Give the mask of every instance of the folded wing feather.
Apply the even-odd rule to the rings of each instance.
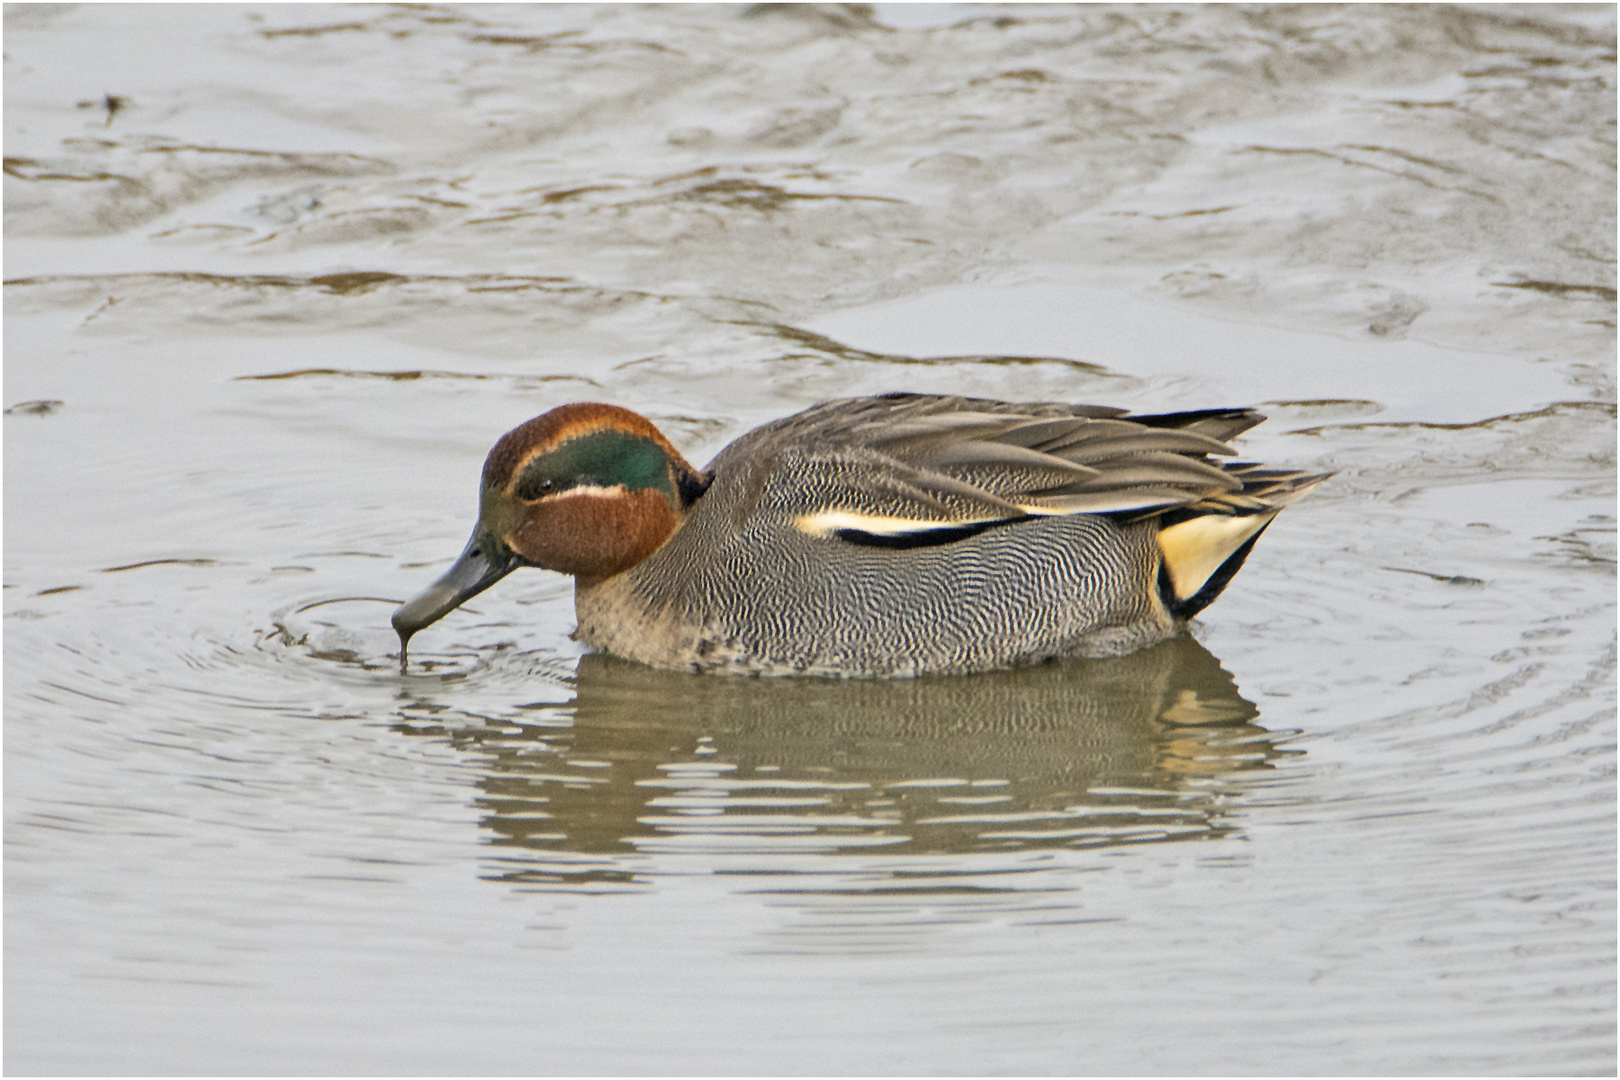
[[[797,447],[779,456],[770,484],[778,506],[796,508],[792,523],[807,533],[859,542],[866,536],[893,539],[913,534],[917,543],[951,542],[984,527],[1037,516],[1084,513],[1135,517],[1184,508],[1227,514],[1265,512],[1260,498],[1247,495],[1250,475],[1270,486],[1297,474],[1255,473],[1252,465],[1210,461],[1235,453],[1222,439],[1253,426],[1261,417],[1248,410],[1219,410],[1129,418],[1100,407],[1039,406],[1026,413],[978,408],[988,403],[917,397],[902,400],[891,415],[853,414],[844,427],[821,428],[828,445],[812,452]]]

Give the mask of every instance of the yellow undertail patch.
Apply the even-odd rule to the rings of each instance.
[[[1243,515],[1207,514],[1178,523],[1160,531],[1157,539],[1176,600],[1185,601],[1193,597],[1228,558],[1269,523],[1277,515],[1275,510],[1270,513]]]

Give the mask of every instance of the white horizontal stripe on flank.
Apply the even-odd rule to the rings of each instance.
[[[828,510],[796,517],[793,523],[798,529],[811,535],[827,537],[840,530],[854,530],[876,535],[893,535],[943,529],[952,529],[976,525],[1002,519],[992,518],[965,520],[930,520],[865,514],[844,510]]]

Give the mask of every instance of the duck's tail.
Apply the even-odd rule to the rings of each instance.
[[[1180,619],[1191,618],[1216,599],[1244,562],[1259,537],[1284,507],[1301,497],[1334,474],[1268,469],[1252,463],[1222,464],[1223,471],[1243,482],[1239,490],[1211,495],[1189,505],[1178,506],[1158,516],[1157,540],[1161,555],[1159,586],[1162,600],[1173,616]]]

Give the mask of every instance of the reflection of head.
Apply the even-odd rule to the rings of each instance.
[[[519,867],[530,861],[511,848],[564,855],[719,849],[734,853],[849,850],[878,846],[897,851],[941,853],[1056,845],[1083,846],[1214,835],[1231,827],[1218,820],[1212,802],[1222,776],[1264,766],[1279,754],[1215,657],[1185,635],[1127,657],[1049,664],[1019,671],[898,681],[736,680],[668,673],[593,655],[580,661],[571,727],[505,727],[472,736],[477,748],[493,755],[483,783],[486,824]]]

